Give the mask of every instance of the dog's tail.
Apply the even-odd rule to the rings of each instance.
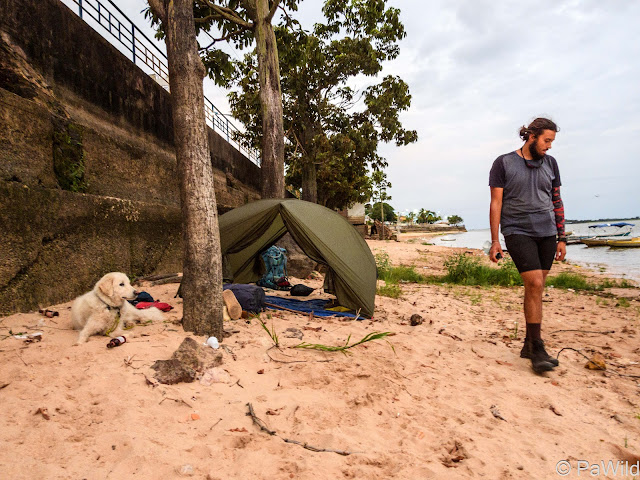
[[[145,309],[137,310],[137,314],[142,321],[146,321],[150,320],[155,322],[156,321],[161,321],[165,319],[164,313],[156,307],[152,307]]]

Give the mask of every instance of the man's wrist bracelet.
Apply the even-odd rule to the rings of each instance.
[[[557,240],[558,243],[561,242],[567,243],[567,237],[565,236],[559,236]]]
[[[492,244],[496,243],[500,243],[499,240],[492,240]]]

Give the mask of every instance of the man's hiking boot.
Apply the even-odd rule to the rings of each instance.
[[[531,358],[531,341],[529,338],[525,338],[524,345],[520,353],[520,358]],[[546,357],[545,360],[552,364],[554,367],[559,365],[559,361],[555,358],[549,355],[546,351],[544,347],[544,343],[541,339],[540,342],[542,343],[541,348],[542,354]]]
[[[525,354],[524,358],[528,358],[531,360],[532,368],[535,373],[540,373],[552,370],[555,366],[554,364],[547,360],[549,357],[544,348],[544,342],[541,340],[532,340],[525,344],[525,348],[523,350]]]

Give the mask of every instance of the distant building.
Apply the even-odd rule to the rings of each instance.
[[[368,234],[367,227],[365,223],[365,205],[362,203],[357,203],[352,206],[346,209],[339,211],[339,213],[345,217],[363,237]]]

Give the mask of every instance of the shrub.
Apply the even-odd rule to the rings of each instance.
[[[505,260],[501,262],[499,268],[493,268],[481,264],[479,258],[470,256],[462,253],[451,256],[445,261],[444,265],[447,270],[447,274],[440,279],[444,282],[465,285],[480,285],[484,286],[491,285],[509,286],[522,285],[522,280],[512,260]]]
[[[384,251],[378,252],[374,255],[375,262],[377,268],[378,278],[382,278],[391,267],[391,262],[388,253]]]

